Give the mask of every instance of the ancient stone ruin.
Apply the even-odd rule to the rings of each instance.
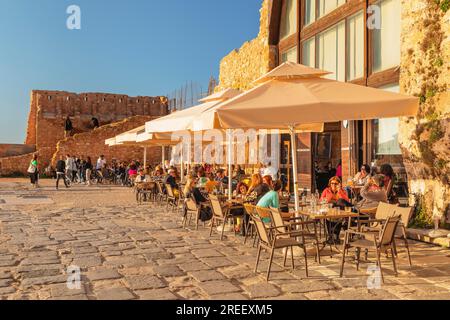
[[[83,93],[79,94],[61,91],[50,91],[32,90],[26,138],[24,145],[0,145],[0,175],[25,174],[33,153],[37,152],[40,158],[39,163],[41,172],[52,163],[52,159],[57,159],[60,155],[71,154],[79,156],[90,156],[95,160],[100,154],[104,154],[107,158],[128,161],[136,159],[142,159],[142,147],[128,147],[110,148],[105,145],[105,140],[114,136],[142,125],[151,120],[168,114],[168,105],[166,97],[131,97],[119,94],[91,93]],[[64,138],[64,123],[67,116],[71,118],[74,129],[73,136]],[[149,162],[159,162],[161,155],[161,148],[154,148],[149,150]],[[94,129],[91,120],[94,116],[100,123],[100,127]]]

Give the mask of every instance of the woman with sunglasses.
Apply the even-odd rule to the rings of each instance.
[[[334,207],[338,207],[343,210],[346,207],[352,207],[349,198],[346,192],[342,187],[341,181],[338,177],[334,177],[329,180],[328,188],[323,191],[321,201],[325,201],[329,204],[333,204]],[[328,238],[327,243],[335,244],[339,244],[340,240],[339,236],[342,228],[342,221],[336,222],[327,220]]]

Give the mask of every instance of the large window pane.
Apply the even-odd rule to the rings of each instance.
[[[391,68],[400,65],[400,61],[401,17],[401,0],[384,0],[377,3],[381,10],[381,29],[373,29],[373,72],[377,72]]]
[[[374,120],[374,129],[376,152],[377,155],[402,155],[398,140],[399,132],[399,118],[389,118],[385,119]],[[391,92],[399,93],[399,86],[400,85],[396,84],[386,86],[379,88]]]
[[[282,54],[282,62],[293,62],[297,63],[298,61],[298,51],[297,47],[294,47],[290,49]]]
[[[297,7],[298,0],[284,0],[283,5],[282,22],[281,20],[280,37],[281,39],[285,38],[293,34],[297,31]]]
[[[340,6],[344,4],[345,4],[346,1],[344,0],[319,0],[319,17],[321,17],[327,14],[335,9]]]
[[[305,0],[305,7],[304,24],[305,26],[308,25],[316,20],[315,18],[316,12],[316,0]]]
[[[345,20],[328,29],[318,35],[318,45],[317,60],[319,69],[325,70],[333,73],[327,76],[327,78],[341,81],[345,81],[345,53],[346,49],[345,44]]]
[[[347,24],[347,35],[348,39],[347,44],[347,80],[351,81],[352,80],[360,78],[364,76],[364,32],[365,28],[364,23],[364,14],[362,10],[361,12],[349,18]]]
[[[302,43],[302,64],[311,67],[315,67],[315,37],[310,38],[312,39],[307,40]]]

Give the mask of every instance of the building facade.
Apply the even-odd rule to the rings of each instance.
[[[263,61],[269,70],[288,60],[332,72],[329,78],[375,88],[418,96],[421,100],[421,111],[417,118],[401,118],[327,123],[323,134],[302,134],[298,135],[299,180],[302,187],[315,188],[318,179],[315,175],[314,164],[325,167],[329,162],[334,167],[342,160],[344,181],[355,174],[363,164],[376,165],[391,163],[398,176],[398,191],[401,197],[409,195],[411,205],[413,193],[424,199],[422,206],[430,223],[433,216],[450,215],[450,157],[449,152],[450,130],[449,121],[450,29],[448,1],[418,0],[264,0],[261,13],[261,29],[265,28],[267,32],[260,31],[258,38],[249,43],[259,43],[258,50],[250,48],[248,43],[225,58],[221,64],[221,82],[236,89],[248,89],[253,81],[265,72],[238,66],[251,65],[247,61],[251,59]],[[289,153],[290,143],[287,137],[282,140],[283,149],[281,164],[282,171],[289,172],[290,164]],[[239,76],[245,68],[245,81]],[[231,57],[236,68],[230,68]]]

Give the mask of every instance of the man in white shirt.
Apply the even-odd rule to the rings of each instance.
[[[96,170],[102,170],[102,168],[106,165],[106,161],[103,155],[101,155],[97,161],[96,168]]]

